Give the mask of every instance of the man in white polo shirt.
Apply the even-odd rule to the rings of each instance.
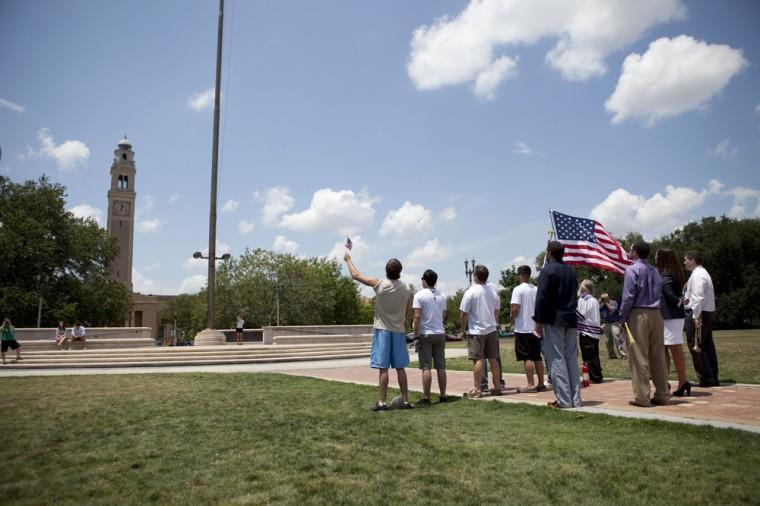
[[[691,353],[695,369],[699,378],[699,387],[712,387],[719,386],[718,363],[717,355],[712,333],[712,321],[715,308],[715,297],[713,283],[710,275],[703,265],[703,258],[701,253],[697,251],[686,251],[684,261],[684,265],[691,273],[686,286],[686,291],[684,295],[686,312],[685,330],[687,335],[688,347]],[[696,329],[701,329],[700,351],[695,351]]]
[[[439,276],[433,270],[427,269],[422,276],[422,283],[423,289],[415,293],[413,300],[413,329],[417,342],[419,361],[419,366],[422,372],[423,398],[417,402],[417,406],[429,406],[432,377],[431,370],[434,366],[437,372],[440,402],[447,402],[446,391],[445,348],[446,341],[445,337],[444,320],[446,308],[446,296],[435,287]]]
[[[523,363],[528,385],[526,389],[520,389],[521,392],[536,390],[540,392],[546,390],[544,383],[544,368],[541,353],[541,340],[535,333],[535,323],[533,319],[537,288],[530,283],[531,268],[525,264],[517,268],[517,272],[520,284],[513,289],[510,304],[510,313],[514,323],[516,360]],[[534,382],[534,375],[537,375],[537,386]]]
[[[497,359],[499,351],[497,327],[500,304],[499,297],[493,285],[487,283],[489,272],[485,266],[477,265],[474,270],[474,283],[464,294],[460,307],[460,317],[461,333],[467,336],[468,348],[468,358],[473,361],[473,368],[474,388],[470,390],[469,395],[476,398],[482,396],[480,385],[484,366],[484,358],[488,359],[492,373],[493,385],[492,394],[499,395],[503,393],[500,385],[501,369]]]

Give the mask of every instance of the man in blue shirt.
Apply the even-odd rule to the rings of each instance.
[[[621,326],[627,325],[633,339],[626,335],[633,390],[635,399],[628,404],[643,407],[649,407],[653,405],[666,405],[668,401],[667,369],[664,345],[664,322],[659,309],[663,283],[663,280],[657,269],[646,261],[650,253],[650,246],[645,242],[637,240],[632,246],[628,256],[635,262],[625,270],[622,300],[620,311]],[[655,394],[650,398],[650,377],[655,386]]]
[[[549,403],[549,407],[560,408],[580,407],[582,403],[580,392],[580,379],[577,354],[577,318],[576,314],[577,302],[577,279],[573,268],[563,263],[564,247],[558,241],[553,241],[548,244],[546,255],[547,263],[540,271],[533,318],[536,323],[536,334],[544,339],[543,350],[551,376],[556,400]]]

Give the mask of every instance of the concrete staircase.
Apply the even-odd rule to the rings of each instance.
[[[87,350],[81,350],[81,343],[75,343],[72,350],[37,349],[28,342],[22,344],[22,361],[13,363],[15,352],[9,351],[6,355],[7,365],[1,367],[19,369],[46,369],[79,368],[174,366],[199,365],[246,364],[340,359],[368,357],[370,353],[370,342],[337,342],[306,344],[279,344],[275,346],[256,344],[186,347],[132,347],[128,348],[108,347],[119,343],[109,343],[107,339],[98,339],[87,342]]]

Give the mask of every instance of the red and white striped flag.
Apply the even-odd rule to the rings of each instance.
[[[570,265],[587,265],[618,273],[623,274],[626,267],[633,263],[621,246],[605,229],[602,224],[595,220],[575,217],[567,215],[554,211],[550,211],[550,217],[555,234],[556,240],[564,245],[564,253],[563,262]]]

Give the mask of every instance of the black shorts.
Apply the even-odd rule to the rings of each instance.
[[[532,333],[519,333],[515,332],[515,352],[517,361],[526,361],[524,360],[538,361],[542,361],[541,352],[541,343],[539,338]]]
[[[0,347],[2,351],[2,352],[6,352],[9,348],[13,350],[17,350],[20,346],[18,342],[14,339],[12,340],[2,340],[1,343]]]
[[[236,333],[243,333],[243,328],[236,328]]]

